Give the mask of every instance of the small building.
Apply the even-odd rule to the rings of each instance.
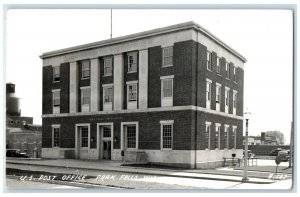
[[[233,152],[242,159],[243,121],[244,65],[245,58],[211,33],[194,22],[188,22],[134,34],[44,53],[40,56],[43,61],[43,113],[42,158],[69,158],[103,160],[114,160],[134,162],[145,161],[151,163],[192,168],[211,168],[221,166],[223,162],[223,157],[232,157]]]
[[[27,117],[21,116],[20,98],[16,97],[15,90],[15,84],[11,83],[7,83],[6,86],[6,149],[18,149],[22,152],[27,153],[31,157],[40,157],[41,153],[42,125],[33,125],[33,117]]]

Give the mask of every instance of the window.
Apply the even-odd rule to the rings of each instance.
[[[217,57],[217,73],[220,74],[220,69],[221,71],[220,67],[221,69],[221,58],[219,57]]]
[[[233,74],[234,82],[237,82],[237,78],[236,67],[233,67]]]
[[[81,147],[88,147],[88,127],[81,127]]]
[[[226,62],[226,78],[230,79],[230,66],[228,62]]]
[[[205,146],[205,148],[210,149],[210,138],[211,124],[210,122],[206,122],[205,138],[204,142]]]
[[[234,142],[233,147],[234,148],[236,149],[236,135],[237,127],[236,126],[232,126],[233,128],[233,132],[232,133]]]
[[[208,70],[212,70],[212,63],[211,52],[209,51],[207,51],[207,68]]]
[[[86,112],[90,111],[90,99],[91,95],[90,88],[88,87],[81,87],[81,110],[82,112]]]
[[[82,105],[87,105],[85,104],[89,105],[90,103],[90,88],[88,88],[80,90],[82,91]]]
[[[206,108],[210,109],[211,107],[211,85],[212,81],[207,79],[206,86]]]
[[[112,58],[105,58],[104,61],[104,76],[112,76]]]
[[[103,138],[110,138],[111,136],[111,127],[109,126],[104,126],[103,129]]]
[[[85,60],[87,61],[83,61],[81,62],[82,70],[82,79],[85,79],[90,77],[90,64],[89,60]]]
[[[218,123],[216,123],[215,126],[215,140],[214,138],[215,144],[215,148],[220,149],[220,129],[221,125]]]
[[[163,97],[165,98],[174,96],[173,95],[173,90],[172,86],[173,84],[173,80],[171,79],[166,79],[162,81],[163,87]]]
[[[128,126],[127,127],[127,148],[136,148],[136,125],[130,125]]]
[[[237,101],[237,91],[234,90],[233,93],[233,114],[236,115]]]
[[[104,87],[104,103],[112,103],[113,99],[113,87],[111,86],[107,87]]]
[[[224,128],[224,148],[228,149],[229,147],[229,125],[225,125]]]
[[[60,81],[60,67],[59,66],[55,66],[54,68],[53,66],[53,82],[57,82]]]
[[[161,78],[161,105],[164,106],[173,106],[173,77],[175,76],[164,76],[162,77]]]
[[[225,112],[228,113],[229,111],[229,95],[230,89],[226,87],[225,90]]]
[[[60,127],[58,126],[54,126],[53,129],[53,147],[60,147]]]
[[[132,102],[137,101],[137,85],[136,83],[134,84],[128,84],[128,102]]]
[[[53,89],[52,92],[52,106],[53,104],[52,108],[53,106],[52,111],[53,109],[52,113],[54,114],[56,114],[60,113],[60,89]]]
[[[168,120],[166,121],[160,121],[161,125],[161,149],[170,150],[173,148],[173,125],[174,121],[172,120]]]
[[[53,91],[53,106],[56,107],[58,106],[59,108],[60,104],[60,91],[59,90],[57,91]]]
[[[173,47],[165,47],[167,48],[163,48],[163,67],[170,66],[174,65],[173,64]]]
[[[129,73],[133,72],[137,72],[137,52],[133,53],[129,53],[128,56],[128,71]]]
[[[220,84],[216,84],[216,103],[220,103],[221,101],[221,85]]]

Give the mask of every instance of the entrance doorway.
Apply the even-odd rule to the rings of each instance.
[[[98,141],[97,147],[99,155],[98,154],[98,159],[103,160],[111,160],[112,147],[113,131],[113,123],[98,123],[98,130],[97,134],[98,138],[97,143]]]

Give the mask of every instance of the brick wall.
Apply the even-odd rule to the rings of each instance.
[[[215,123],[220,123],[221,125],[220,131],[221,135],[220,144],[222,150],[225,146],[224,141],[224,125],[227,124],[229,125],[229,148],[233,148],[234,144],[232,132],[232,126],[237,126],[236,139],[236,145],[237,149],[239,149],[243,147],[243,121],[229,118],[221,116],[209,114],[202,112],[197,112],[197,117],[198,117],[197,121],[192,122],[192,128],[196,128],[194,124],[197,124],[197,133],[195,133],[195,129],[192,129],[192,136],[198,135],[197,136],[197,150],[204,150],[208,147],[205,147],[205,137],[206,125],[206,121],[211,122],[211,149],[215,149],[216,145],[214,141],[215,131]],[[195,141],[192,141],[192,146],[191,144],[192,149],[195,149]],[[196,117],[196,112],[193,112],[193,116]]]
[[[174,120],[173,131],[173,142],[174,150],[190,150],[191,142],[191,121],[192,115],[190,111],[175,111],[171,112],[160,112],[138,113],[107,115],[84,116],[72,117],[48,118],[43,118],[43,139],[42,144],[43,148],[48,148],[52,146],[51,142],[52,140],[52,133],[51,124],[61,124],[61,148],[75,148],[75,124],[84,123],[91,123],[91,137],[97,138],[97,129],[96,127],[97,123],[114,122],[114,137],[118,137],[118,141],[112,146],[116,149],[120,148],[120,129],[121,122],[126,122],[139,121],[139,149],[160,149],[160,142],[161,130],[160,120]],[[96,142],[91,144],[91,148],[96,148]]]

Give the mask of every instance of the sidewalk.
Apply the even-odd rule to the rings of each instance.
[[[45,159],[37,160],[7,159],[6,162],[8,164],[19,164],[33,166],[57,167],[64,168],[73,169],[96,170],[102,171],[117,172],[139,174],[150,175],[189,178],[199,179],[216,180],[228,181],[241,182],[243,171],[230,169],[227,170],[223,168],[219,169],[204,170],[194,169],[170,169],[148,168],[142,167],[120,166],[124,163],[117,161],[99,161],[67,159]],[[274,183],[275,181],[267,179],[270,173],[262,172],[247,172],[250,179],[249,183],[264,184]]]

